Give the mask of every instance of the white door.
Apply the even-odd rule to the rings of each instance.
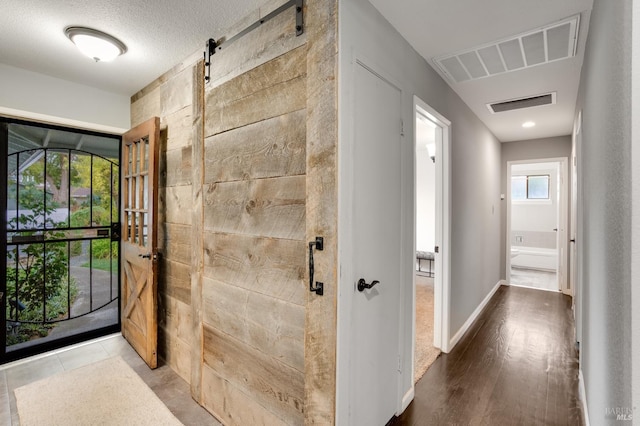
[[[384,425],[395,414],[398,399],[399,333],[400,297],[401,217],[401,90],[363,65],[357,64],[355,68],[354,155],[353,173],[354,191],[351,204],[353,239],[353,288],[351,316],[349,377],[350,396],[349,425]],[[368,285],[375,284],[372,288],[357,289],[360,278]]]

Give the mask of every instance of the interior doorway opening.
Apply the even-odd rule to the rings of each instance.
[[[416,143],[416,172],[416,260],[415,283],[415,317],[414,384],[421,378],[440,353],[439,349],[434,346],[434,281],[436,273],[435,257],[436,209],[436,141],[442,139],[442,130],[438,125],[419,110],[416,110],[416,131],[415,135]]]
[[[566,159],[541,159],[508,163],[507,172],[508,189],[507,210],[507,282],[512,285],[550,291],[561,291],[570,295],[567,279],[567,187],[567,170]]]
[[[414,100],[415,176],[415,260],[414,283],[414,316],[413,363],[414,383],[418,381],[441,352],[448,352],[449,348],[448,310],[449,290],[449,233],[448,228],[449,212],[448,177],[450,122],[427,104],[415,96]]]
[[[0,175],[0,200],[3,217],[1,253],[5,259],[0,265],[0,275],[4,278],[0,290],[2,301],[0,310],[2,321],[0,332],[3,342],[0,352],[0,363],[21,358],[120,330],[119,299],[119,173],[120,151],[119,136],[13,120],[3,119],[0,123],[0,147],[4,153]]]

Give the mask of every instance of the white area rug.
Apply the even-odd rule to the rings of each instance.
[[[15,392],[18,412],[21,426],[96,425],[183,425],[121,357],[113,357],[73,370],[64,372],[42,380],[17,388]]]

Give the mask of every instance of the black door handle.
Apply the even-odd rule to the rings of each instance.
[[[139,254],[138,256],[144,259],[149,259],[151,258],[151,254],[149,253],[147,254]]]
[[[377,284],[379,284],[379,281],[377,280],[372,281],[370,284],[366,283],[365,279],[361,277],[358,282],[357,287],[358,291],[362,292],[366,289],[370,289],[376,285]]]
[[[316,282],[314,287],[314,266],[313,249],[315,245],[316,250],[323,251],[323,237],[316,237],[316,241],[309,242],[309,287],[310,291],[315,293],[321,296],[323,295],[323,282]]]

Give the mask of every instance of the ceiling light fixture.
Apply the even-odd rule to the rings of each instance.
[[[522,125],[523,128],[530,128],[535,126],[536,125],[535,122],[531,121],[526,121],[528,122],[524,122]]]
[[[106,62],[111,61],[120,55],[124,54],[127,50],[126,45],[114,37],[110,35],[94,29],[83,27],[66,27],[65,34],[78,48],[82,53],[98,62],[101,61]]]

